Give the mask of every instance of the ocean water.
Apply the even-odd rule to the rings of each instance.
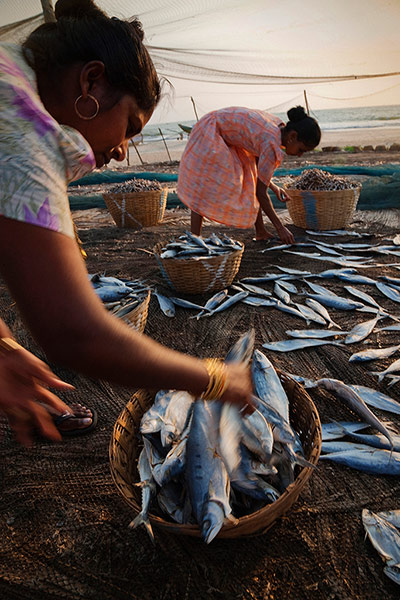
[[[322,110],[316,110],[311,112],[311,116],[317,119],[322,130],[328,131],[341,130],[364,128],[368,129],[389,127],[392,128],[400,128],[400,105],[390,105],[388,106],[380,106],[349,108]],[[178,122],[172,122],[153,125],[146,125],[143,131],[143,142],[149,142],[162,141],[163,136],[166,141],[179,139],[182,134],[185,139],[186,135],[179,126]],[[196,123],[196,119],[189,121],[180,121],[182,125],[192,126]],[[284,121],[288,120],[286,113],[276,113]],[[162,136],[160,133],[161,128]]]

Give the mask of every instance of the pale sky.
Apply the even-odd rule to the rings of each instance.
[[[158,71],[168,77],[174,87],[174,92],[168,91],[151,119],[151,123],[194,119],[195,115],[190,97],[194,98],[199,115],[224,106],[239,105],[282,112],[295,104],[303,103],[305,89],[311,110],[392,104],[400,104],[400,75],[356,80],[313,83],[308,78],[395,73],[400,72],[400,0],[254,0],[100,0],[96,3],[111,16],[126,18],[136,14],[143,23],[147,42]],[[0,0],[0,26],[41,13],[41,0]],[[276,77],[305,78],[301,83],[277,83]],[[248,85],[249,79],[258,83]]]

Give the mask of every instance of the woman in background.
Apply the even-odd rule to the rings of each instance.
[[[55,6],[56,22],[42,25],[29,36],[23,47],[6,44],[0,46],[0,271],[29,329],[50,360],[89,377],[102,379],[132,388],[184,389],[199,397],[211,396],[246,406],[251,402],[251,382],[249,370],[245,367],[201,360],[172,350],[135,331],[108,313],[93,290],[75,235],[67,194],[67,183],[112,160],[124,160],[129,139],[139,133],[150,118],[160,98],[160,83],[143,41],[144,34],[138,21],[128,22],[106,16],[91,0],[58,0]],[[67,410],[63,403],[42,395],[46,386],[64,387],[49,374],[42,375],[43,362],[32,364],[32,355],[17,348],[7,329],[0,332],[3,350],[0,367],[0,408],[10,421],[19,440],[28,443],[36,426],[51,439],[58,437],[43,412],[51,405],[60,412]],[[81,407],[79,421],[88,418],[93,424],[93,413]],[[16,373],[19,368],[26,383],[23,394],[19,388]],[[7,379],[16,394],[2,392],[2,385]],[[40,404],[41,410],[32,410],[32,405]]]
[[[191,232],[200,235],[204,217],[232,227],[245,228],[255,226],[256,241],[271,238],[264,226],[262,212],[268,216],[283,243],[294,244],[294,236],[281,222],[274,209],[267,188],[271,189],[283,203],[289,198],[283,190],[271,182],[272,175],[283,159],[283,151],[292,156],[301,156],[305,152],[312,150],[319,144],[321,135],[319,126],[315,119],[307,115],[302,106],[289,109],[286,126],[278,117],[262,111],[239,107],[225,108],[211,112],[202,117],[193,128],[180,162],[177,193],[181,201],[191,209]]]

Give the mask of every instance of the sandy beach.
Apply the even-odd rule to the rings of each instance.
[[[317,150],[305,156],[317,155],[323,148],[330,147],[338,147],[338,148],[371,146],[375,148],[378,146],[385,146],[387,150],[395,144],[400,144],[400,128],[380,127],[375,128],[360,128],[341,130],[336,130],[322,131],[322,137],[321,142]],[[129,165],[131,166],[136,165],[175,161],[179,161],[186,145],[187,141],[187,135],[182,139],[154,142],[140,143],[135,147],[129,145],[129,160],[123,162],[124,166]],[[119,168],[121,164],[111,160],[110,168]]]

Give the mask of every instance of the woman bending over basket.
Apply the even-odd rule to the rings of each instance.
[[[225,366],[215,361],[204,361],[174,351],[133,330],[107,312],[93,290],[75,235],[67,194],[67,183],[112,160],[125,159],[128,140],[139,133],[150,118],[160,98],[160,83],[143,41],[143,32],[138,21],[129,22],[107,17],[91,0],[58,0],[55,6],[56,22],[42,25],[31,34],[22,46],[0,45],[1,148],[0,177],[0,271],[29,329],[50,360],[89,377],[99,378],[133,388],[184,389],[199,397],[202,393],[247,406],[251,401],[251,382],[249,370],[239,365]],[[48,438],[58,436],[45,413],[50,403],[60,413],[67,409],[60,400],[42,396],[46,386],[66,387],[47,372],[43,374],[43,363],[17,345],[5,325],[0,331],[0,409],[8,418],[21,442],[30,442],[34,427],[39,427]],[[20,389],[15,374],[18,369],[25,378],[24,391]],[[92,424],[94,413],[85,409],[82,413]]]
[[[200,236],[203,216],[223,224],[240,228],[255,226],[256,240],[268,239],[271,235],[264,228],[262,210],[274,225],[280,239],[285,243],[294,243],[294,236],[281,222],[273,207],[268,191],[268,187],[275,193],[280,201],[285,202],[288,198],[284,190],[272,183],[271,178],[276,168],[281,164],[284,150],[288,155],[301,156],[305,152],[312,150],[319,144],[321,135],[319,126],[315,119],[307,115],[302,106],[289,109],[286,125],[277,117],[262,111],[239,107],[225,108],[211,112],[202,117],[193,128],[180,162],[177,193],[181,201],[191,209],[191,231]]]

